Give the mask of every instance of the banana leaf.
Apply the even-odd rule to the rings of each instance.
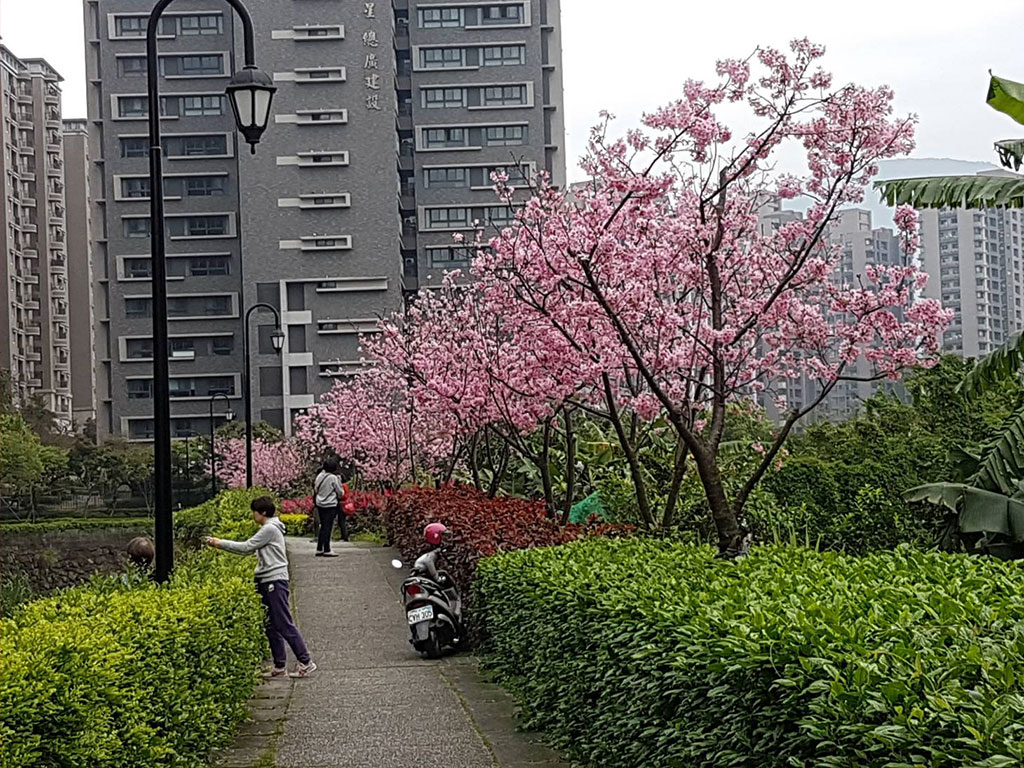
[[[917,209],[934,208],[992,208],[996,207],[1019,208],[1024,207],[1024,176],[996,176],[967,175],[963,176],[908,178],[876,181],[873,186],[880,191],[883,200],[890,206],[908,204]]]
[[[975,397],[985,393],[988,389],[1019,375],[1024,365],[1024,334],[1019,333],[1014,335],[996,349],[978,361],[957,387],[958,392],[968,397]]]
[[[931,483],[911,489],[903,495],[907,502],[925,501],[942,506],[959,513],[959,528],[962,533],[1000,534],[1011,537],[1015,541],[1024,541],[1024,500],[1015,499],[1000,493],[993,492],[959,483]]]
[[[1020,494],[1019,482],[1024,476],[1024,406],[1013,413],[995,438],[984,446],[978,459],[978,469],[967,481],[973,487],[1012,496]]]
[[[1019,83],[991,75],[986,101],[992,108],[1004,113],[1019,123],[1024,124],[1024,84]]]
[[[995,147],[1000,159],[1000,163],[1004,167],[1018,172],[1024,162],[1024,139],[1009,139],[995,142]]]

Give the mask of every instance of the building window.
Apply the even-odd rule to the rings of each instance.
[[[522,22],[522,7],[518,5],[501,5],[499,6],[486,6],[482,8],[481,23],[487,25],[518,24]]]
[[[198,176],[185,178],[185,195],[189,197],[218,196],[225,194],[225,177],[217,176]]]
[[[129,318],[146,318],[151,316],[151,300],[148,298],[126,298],[124,302],[125,317]]]
[[[509,126],[499,126],[489,127],[485,129],[485,140],[487,146],[513,146],[526,144],[527,140],[527,127],[522,125],[511,125]]]
[[[123,263],[124,278],[143,278],[147,279],[151,277],[151,260],[148,258],[126,258]]]
[[[129,379],[126,381],[127,387],[127,395],[129,399],[148,399],[152,398],[152,380],[138,379]]]
[[[146,29],[148,21],[146,16],[115,17],[115,29],[117,37],[144,37],[146,33]]]
[[[146,96],[138,97],[129,97],[123,96],[118,98],[118,113],[120,117],[134,117],[139,118],[148,116],[148,100]]]
[[[429,188],[462,188],[468,186],[468,176],[466,168],[436,168],[424,170],[424,176],[425,186]]]
[[[218,35],[223,33],[223,23],[222,14],[183,15],[178,17],[178,32],[182,35]]]
[[[150,235],[150,219],[146,217],[123,218],[124,236],[130,238],[148,238]]]
[[[205,257],[201,258],[192,258],[189,262],[189,274],[192,276],[205,276],[226,275],[230,275],[230,260],[226,257]]]
[[[422,90],[423,96],[423,104],[424,108],[448,108],[465,106],[465,91],[461,88],[428,88]]]
[[[448,27],[461,27],[464,25],[463,20],[463,10],[460,8],[426,8],[419,10],[419,26],[424,29]]]
[[[515,211],[511,208],[507,206],[490,206],[485,209],[487,222],[496,226],[507,226],[511,224],[515,221]]]
[[[146,58],[142,56],[137,57],[118,57],[118,67],[119,75],[126,77],[132,77],[145,76],[146,72]]]
[[[128,422],[128,438],[134,440],[152,440],[154,437],[154,423],[152,419],[135,419]]]
[[[213,136],[187,136],[179,138],[180,146],[178,155],[183,156],[218,155],[227,155],[227,141],[225,135],[215,135]]]
[[[467,145],[467,131],[462,128],[432,128],[424,130],[424,139],[425,147],[429,149],[440,148],[463,147]]]
[[[487,46],[483,48],[483,66],[494,66],[519,65],[525,63],[525,45],[513,45],[511,46]]]
[[[455,68],[465,66],[464,48],[429,48],[421,50],[421,66],[428,69],[443,68]]]
[[[184,116],[211,116],[223,114],[223,96],[219,95],[205,95],[203,96],[186,96],[182,97],[182,108]]]
[[[178,77],[183,76],[196,76],[219,75],[224,74],[223,59],[222,53],[201,55],[164,56],[160,58],[160,74],[164,76]]]
[[[228,234],[228,216],[190,216],[184,218],[184,235],[191,237],[199,237],[222,236]]]
[[[148,139],[139,137],[120,138],[120,153],[122,158],[138,158],[147,157],[149,152],[149,146]]]
[[[152,359],[153,355],[153,345],[151,339],[126,339],[125,349],[127,358],[131,360],[144,359]]]
[[[427,209],[427,229],[443,229],[469,226],[469,210],[466,208],[436,208],[438,209]]]
[[[225,337],[214,337],[211,341],[211,351],[213,355],[224,356],[234,354],[234,339],[230,336]]]
[[[474,250],[467,246],[427,247],[428,264],[429,268],[443,268],[452,269],[466,267],[470,264],[474,255]]]
[[[121,178],[121,191],[122,197],[129,198],[148,198],[150,194],[149,178]]]
[[[523,85],[511,85],[509,86],[501,86],[485,87],[483,94],[483,105],[488,106],[517,105],[522,105],[526,104],[526,87]]]
[[[338,243],[336,239],[330,238],[318,238],[314,240],[314,247],[320,248],[324,248],[335,247]]]

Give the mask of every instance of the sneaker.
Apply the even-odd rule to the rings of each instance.
[[[287,675],[287,671],[286,667],[274,667],[267,671],[263,672],[263,677],[268,679],[275,678],[283,677]]]
[[[321,550],[317,550],[315,554],[315,556],[320,557],[324,556],[326,554]]]
[[[297,678],[308,677],[317,669],[317,665],[312,660],[307,664],[298,663],[293,672],[290,673],[290,677]]]
[[[329,552],[324,552],[323,551],[322,556],[327,557],[338,557],[338,553],[331,551],[327,551]]]

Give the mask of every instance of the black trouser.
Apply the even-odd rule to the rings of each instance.
[[[317,548],[318,551],[331,552],[331,540],[333,532],[335,518],[337,517],[339,526],[341,532],[342,540],[348,541],[347,521],[345,515],[341,513],[340,507],[336,506],[332,507],[324,507],[318,506],[317,509],[319,513],[320,521],[320,525]]]

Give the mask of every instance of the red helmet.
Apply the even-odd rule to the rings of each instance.
[[[444,534],[449,530],[442,523],[431,523],[426,526],[424,530],[424,535],[428,544],[435,546],[440,545]]]

